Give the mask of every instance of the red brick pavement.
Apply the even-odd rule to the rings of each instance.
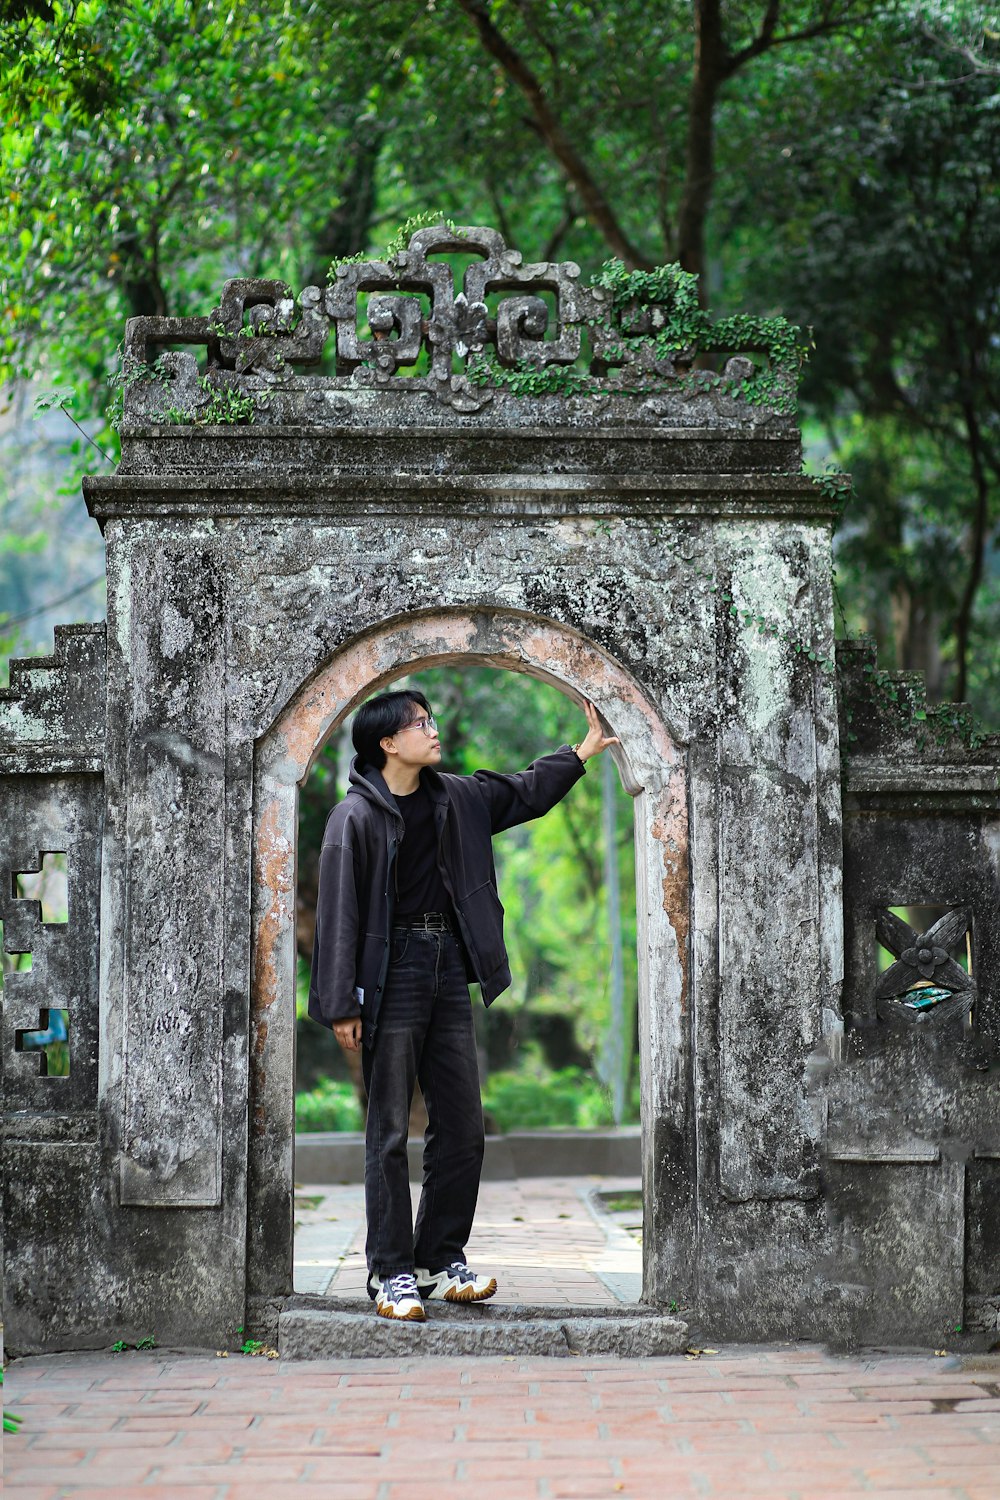
[[[965,1500],[1000,1498],[1000,1358],[936,1359],[930,1356],[833,1356],[813,1347],[725,1350],[695,1359],[531,1359],[340,1361],[292,1364],[240,1357],[81,1354],[16,1361],[7,1370],[7,1403],[25,1417],[20,1435],[5,1438],[5,1493],[19,1500],[337,1500],[661,1500],[693,1496],[780,1500],[834,1500],[853,1495],[878,1495],[883,1500],[920,1500],[930,1495]]]

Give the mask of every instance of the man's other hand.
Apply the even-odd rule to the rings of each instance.
[[[339,1044],[346,1050],[359,1050],[361,1045],[362,1027],[361,1017],[359,1016],[335,1022],[333,1026],[334,1033]]]
[[[576,748],[576,753],[581,761],[586,762],[589,758],[602,752],[612,745],[621,743],[617,737],[606,736],[595,708],[591,702],[585,701],[585,711],[588,723],[588,732]]]

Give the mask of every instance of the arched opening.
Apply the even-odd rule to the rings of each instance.
[[[493,847],[513,982],[487,1009],[473,988],[472,1012],[487,1142],[484,1176],[469,1256],[499,1276],[501,1302],[570,1298],[580,1304],[638,1300],[641,1290],[641,1211],[636,919],[633,806],[609,755],[590,761],[587,775],[547,815],[497,835]],[[332,1034],[306,1015],[322,835],[329,811],[347,792],[352,720],[346,718],[326,743],[300,790],[298,826],[296,1096],[294,1287],[295,1292],[341,1298],[364,1297],[366,1276],[362,1143],[367,1102],[359,1053],[342,1051]],[[443,771],[467,775],[476,770],[519,771],[539,756],[583,737],[587,721],[567,695],[536,676],[485,666],[447,664],[397,678],[392,687],[420,689],[429,699],[440,727]],[[411,1182],[420,1183],[427,1114],[418,1083],[410,1108]]]
[[[296,828],[298,793],[323,745],[364,697],[395,681],[444,664],[504,668],[542,679],[580,706],[590,698],[622,743],[612,751],[624,789],[634,799],[635,819],[640,1109],[643,1142],[644,1284],[646,1296],[655,1299],[657,1278],[646,1274],[653,1263],[649,1227],[657,1219],[651,1200],[661,1179],[653,1143],[657,1124],[679,1137],[687,1114],[684,1011],[686,1000],[688,909],[686,772],[682,752],[633,678],[601,649],[565,627],[513,611],[438,611],[391,622],[348,643],[294,695],[257,747],[255,759],[251,1109],[248,1222],[248,1296],[286,1296],[292,1291],[294,1092]]]

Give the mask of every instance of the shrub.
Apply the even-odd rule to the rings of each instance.
[[[351,1082],[324,1079],[311,1092],[297,1094],[295,1100],[295,1116],[296,1130],[302,1132],[339,1131],[345,1132],[360,1131],[363,1127],[362,1110]]]
[[[613,1124],[611,1100],[608,1092],[594,1075],[579,1067],[569,1067],[558,1071],[526,1070],[496,1072],[489,1076],[483,1091],[484,1108],[501,1134],[523,1129],[554,1127],[591,1128]]]

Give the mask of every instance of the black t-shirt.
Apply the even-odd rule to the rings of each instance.
[[[396,863],[396,891],[395,920],[406,920],[431,912],[450,914],[452,907],[437,864],[437,833],[434,817],[434,805],[426,788],[421,784],[417,791],[408,795],[396,795],[395,800],[405,824],[405,833],[399,844]]]

